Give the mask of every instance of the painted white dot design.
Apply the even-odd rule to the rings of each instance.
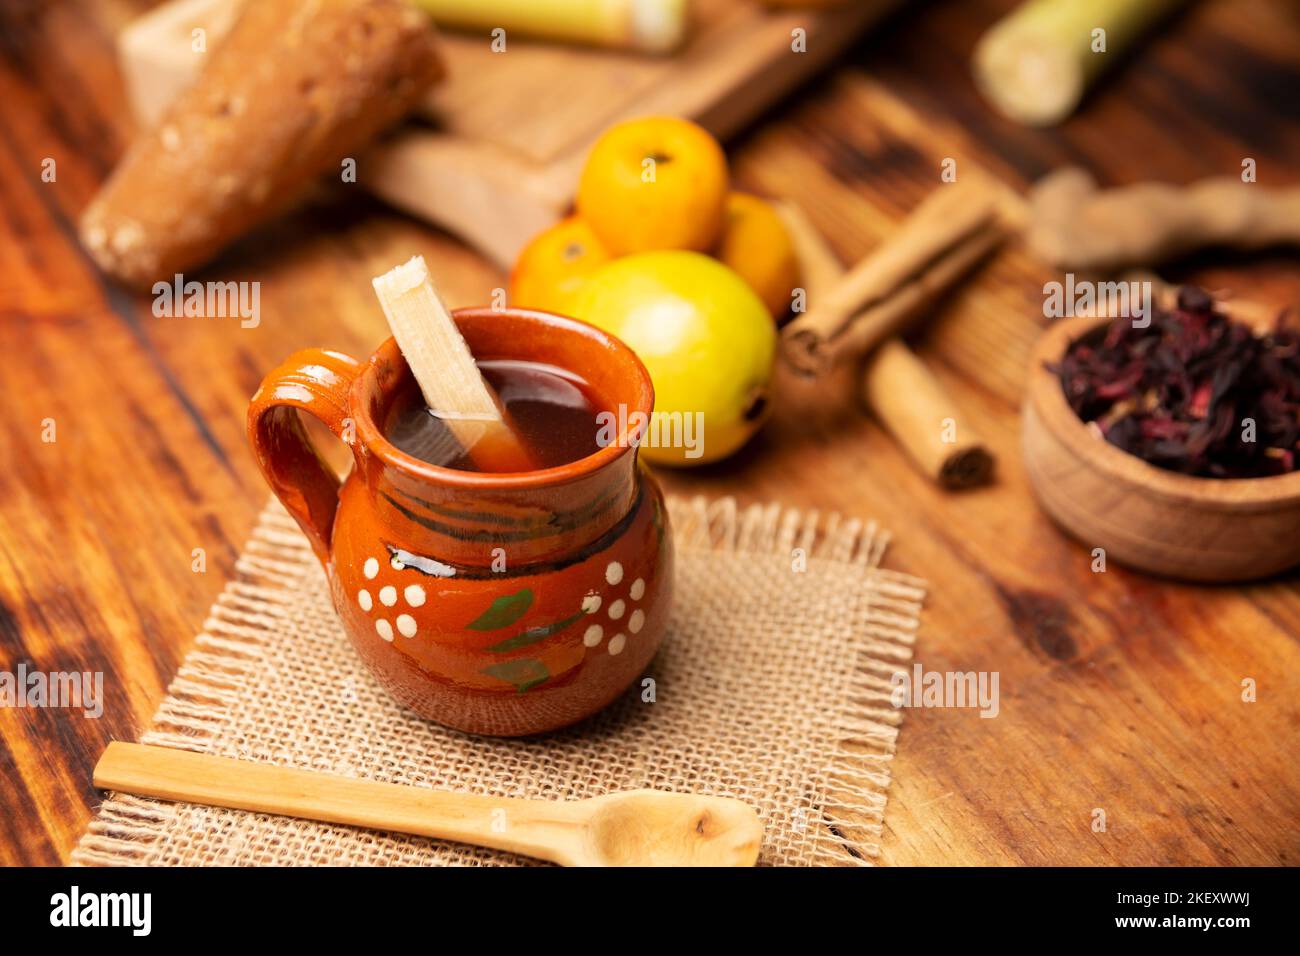
[[[357,599],[359,605],[363,611],[369,612],[373,605],[372,597],[367,589],[361,589],[358,594]]]
[[[379,571],[379,564],[378,560],[372,557],[367,559],[363,566],[363,570],[364,576],[368,579],[374,579],[377,575]]]
[[[390,566],[395,570],[399,571],[405,569],[405,564],[398,556],[394,555],[390,561]]]
[[[423,587],[417,584],[407,586],[404,590],[404,595],[407,602],[411,607],[419,607],[424,605],[426,601],[426,593]]]
[[[391,642],[394,637],[393,629],[390,623],[384,619],[378,619],[375,624],[376,630],[381,638],[386,641]]]
[[[588,647],[596,647],[600,642],[603,635],[603,628],[599,625],[593,625],[587,628],[583,638],[584,645]]]
[[[417,626],[415,620],[412,616],[405,614],[401,614],[396,619],[397,630],[405,637],[409,638],[414,636],[417,631]]]
[[[632,612],[629,618],[627,626],[629,631],[633,634],[637,633],[643,628],[645,616],[641,609],[637,609]]]
[[[622,565],[619,562],[615,561],[609,564],[606,570],[605,576],[607,581],[610,585],[616,585],[620,583],[623,578],[624,573]]]
[[[593,592],[588,594],[583,598],[582,609],[586,614],[593,614],[597,612],[601,605],[601,596]]]
[[[639,600],[644,596],[645,590],[645,582],[643,578],[637,578],[630,587],[629,595],[633,601]]]
[[[624,634],[620,633],[611,638],[607,647],[608,653],[612,656],[619,655],[625,646],[626,638]]]
[[[625,611],[625,603],[621,600],[616,600],[609,606],[608,613],[609,617],[613,620],[617,620],[621,619]]]
[[[390,607],[396,604],[397,598],[397,592],[394,586],[389,585],[382,588],[379,592],[379,600],[384,605]]]

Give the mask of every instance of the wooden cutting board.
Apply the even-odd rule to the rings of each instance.
[[[651,113],[691,117],[724,139],[832,58],[867,27],[897,5],[898,0],[856,0],[838,9],[773,12],[750,0],[693,0],[690,39],[676,55],[659,57],[534,42],[507,35],[504,51],[494,51],[490,35],[443,34],[450,79],[432,92],[419,118],[358,159],[357,181],[393,205],[454,232],[502,265],[509,265],[527,239],[562,215],[570,203],[585,154],[601,130],[622,119]],[[132,105],[141,124],[154,123],[172,97],[200,71],[206,51],[194,51],[195,28],[204,30],[204,47],[212,50],[229,25],[239,0],[171,0],[129,26],[119,38],[118,47]]]

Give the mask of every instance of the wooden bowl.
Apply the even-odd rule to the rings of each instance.
[[[1044,510],[1065,530],[1089,548],[1103,548],[1108,560],[1157,575],[1203,582],[1241,581],[1273,575],[1300,563],[1300,473],[1249,479],[1218,479],[1187,476],[1156,467],[1106,442],[1086,426],[1068,404],[1059,378],[1044,366],[1061,359],[1069,343],[1110,320],[1080,316],[1055,323],[1040,339],[1033,350],[1023,413],[1023,452],[1029,479]]]

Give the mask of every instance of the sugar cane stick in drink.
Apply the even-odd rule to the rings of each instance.
[[[508,420],[498,397],[482,376],[465,341],[434,286],[423,258],[419,255],[373,280],[373,285],[391,329],[430,411],[440,419],[480,470],[492,472],[517,472],[533,470],[535,465]]]
[[[487,32],[498,28],[510,33],[517,31],[524,36],[657,53],[670,52],[680,44],[686,32],[687,0],[415,0],[440,26]]]

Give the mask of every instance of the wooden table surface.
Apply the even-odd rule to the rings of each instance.
[[[244,407],[264,372],[298,346],[323,345],[365,355],[386,332],[367,280],[415,251],[426,255],[457,305],[485,302],[503,277],[458,243],[351,191],[328,197],[247,238],[210,270],[208,278],[261,280],[263,317],[255,329],[229,319],[155,319],[148,299],[126,294],[100,277],[75,242],[74,223],[131,133],[111,45],[114,32],[147,2],[7,3],[0,14],[0,656],[0,669],[104,671],[107,709],[98,721],[52,709],[0,709],[0,864],[63,862],[99,799],[89,772],[108,739],[134,739],[151,717],[268,495],[244,439]],[[880,858],[888,864],[1291,864],[1300,859],[1300,594],[1295,577],[1244,587],[1189,587],[1110,568],[1093,574],[1087,551],[1065,537],[1035,508],[1019,458],[1019,408],[1029,349],[1042,324],[1042,283],[1051,277],[1020,249],[1006,249],[936,311],[918,347],[999,455],[995,486],[948,495],[918,476],[846,391],[789,389],[762,437],[729,463],[665,478],[670,488],[879,518],[896,535],[886,563],[932,582],[916,654],[927,669],[999,671],[1002,712],[988,721],[972,710],[910,710],[902,727]],[[1300,15],[1294,5],[1263,0],[1197,3],[1058,131],[1022,130],[991,114],[972,87],[967,66],[974,41],[1011,0],[952,0],[911,5],[732,145],[735,178],[746,188],[799,201],[846,259],[862,254],[937,183],[942,159],[988,169],[1020,188],[1061,163],[1084,163],[1109,185],[1151,178],[1182,182],[1238,170],[1244,157],[1256,158],[1262,183],[1295,182],[1300,151]],[[1280,306],[1300,303],[1296,258],[1281,254],[1196,260],[1173,272]],[[1257,682],[1258,700],[1242,701],[1243,679]],[[206,572],[192,571],[193,549],[206,550]],[[56,181],[42,180],[44,159],[56,160]],[[1096,808],[1105,811],[1106,832],[1092,829]],[[41,440],[47,419],[54,421],[56,441]]]

